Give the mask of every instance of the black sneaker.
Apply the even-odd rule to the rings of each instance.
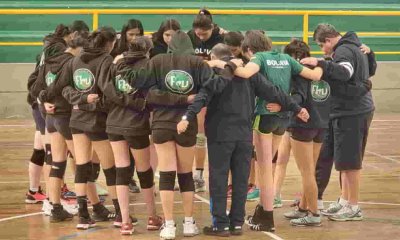
[[[65,221],[69,221],[73,219],[73,215],[67,212],[62,206],[63,205],[58,204],[54,204],[52,209],[51,212],[50,222],[54,223],[59,222]]]
[[[116,214],[109,211],[104,205],[100,204],[99,205],[96,210],[93,207],[93,211],[92,218],[97,222],[103,222],[113,220],[115,220],[116,216]]]
[[[131,179],[130,183],[128,185],[129,191],[132,193],[140,193],[140,189],[137,185],[135,180],[133,179]]]
[[[207,226],[203,228],[203,232],[205,235],[212,236],[225,237],[229,237],[230,235],[229,227],[227,227],[223,229],[218,229],[217,227],[211,226]]]
[[[260,223],[260,215],[261,217],[263,210],[264,212],[262,205],[258,204],[255,209],[254,212],[254,214],[247,217],[246,219],[246,223],[250,226],[255,225]]]
[[[231,235],[238,236],[242,235],[243,234],[242,227],[243,226],[231,226],[229,229]]]
[[[273,215],[273,211],[263,211],[259,217],[259,222],[250,226],[250,229],[254,231],[275,232],[273,231],[275,231]]]
[[[90,228],[92,228],[96,226],[96,222],[92,219],[89,217],[79,217],[79,222],[76,227],[77,229],[82,230],[86,230]]]

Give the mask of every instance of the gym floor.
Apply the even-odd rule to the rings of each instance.
[[[370,130],[370,135],[364,162],[360,194],[360,199],[365,221],[341,223],[328,221],[325,217],[321,227],[306,228],[292,227],[283,216],[284,212],[291,211],[289,206],[301,188],[301,179],[293,158],[290,159],[287,175],[283,188],[282,196],[285,200],[284,207],[274,211],[276,233],[251,232],[245,225],[244,235],[234,239],[316,239],[352,239],[372,240],[399,239],[400,233],[400,149],[397,142],[400,135],[400,114],[376,114]],[[31,154],[34,130],[34,126],[32,120],[22,120],[8,119],[0,121],[0,239],[57,239],[61,240],[72,239],[127,239],[159,239],[159,232],[150,232],[145,229],[145,223],[147,219],[145,212],[145,204],[141,194],[131,194],[131,211],[139,220],[139,224],[136,228],[133,236],[122,237],[117,229],[113,228],[111,222],[98,223],[97,227],[84,231],[79,231],[75,229],[77,217],[71,222],[50,224],[48,217],[41,214],[41,204],[24,204],[25,193],[28,188],[28,162]],[[194,216],[200,228],[211,223],[209,211],[208,192],[196,195],[195,212]],[[339,196],[338,173],[334,171],[325,196],[325,207]],[[177,224],[177,239],[182,239],[182,223],[183,215],[180,195],[176,193],[175,215]],[[73,189],[73,176],[67,170],[66,183]],[[247,215],[253,212],[256,202],[247,202]],[[213,239],[202,234],[192,239]],[[162,213],[159,195],[157,199],[158,213]],[[104,176],[100,175],[99,184],[105,185]],[[105,204],[111,204],[109,200]]]

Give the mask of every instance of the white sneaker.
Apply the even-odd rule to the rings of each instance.
[[[53,207],[47,199],[43,201],[42,210],[46,216],[50,216],[52,215],[51,212],[53,208]]]
[[[78,213],[78,205],[76,204],[70,204],[67,202],[63,200],[61,200],[61,203],[64,209],[69,213],[73,215],[77,215]]]
[[[195,221],[191,222],[184,222],[183,225],[183,233],[185,237],[192,237],[200,234],[200,232],[197,226]]]
[[[318,208],[318,210],[324,210],[324,205],[323,200],[318,200],[317,204]]]
[[[166,226],[164,223],[162,227],[161,226],[160,239],[169,240],[171,240],[175,239],[176,231],[176,226]]]

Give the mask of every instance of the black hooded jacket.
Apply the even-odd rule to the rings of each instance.
[[[194,51],[189,37],[184,32],[178,31],[173,37],[169,46],[168,54],[160,54],[151,59],[145,69],[135,76],[143,81],[135,81],[136,88],[149,88],[168,93],[173,93],[186,96],[198,93],[201,88],[210,85],[217,85],[223,80],[229,80],[233,78],[233,73],[230,71],[223,71],[220,76],[215,75],[209,66],[200,57],[194,56]],[[165,105],[153,105],[153,116],[152,129],[168,129],[176,131],[176,126],[185,112],[187,105],[180,105],[168,106],[167,102]],[[197,122],[194,118],[190,123],[187,132],[193,134],[197,134]],[[233,66],[227,66],[228,69]]]
[[[371,112],[375,109],[371,91],[362,87],[368,85],[371,70],[368,61],[368,56],[362,53],[360,49],[361,43],[357,36],[354,32],[348,32],[340,39],[334,48],[333,62],[319,61],[318,65],[323,68],[323,74],[322,79],[326,79],[331,87],[331,109],[330,118],[334,118],[346,116],[353,116]]]

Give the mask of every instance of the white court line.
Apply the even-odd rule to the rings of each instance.
[[[391,157],[385,156],[378,153],[367,150],[366,151],[367,153],[380,157],[384,159],[389,160],[396,163],[400,163],[400,160],[395,159]]]
[[[388,203],[372,202],[358,202],[359,204],[366,205],[375,205],[392,206],[400,206],[400,202],[399,204],[397,203]],[[332,203],[337,202],[337,200],[335,201],[325,201],[325,200],[322,202],[327,203]],[[293,202],[293,200],[281,200],[284,202]]]
[[[11,217],[3,218],[0,219],[0,222],[3,222],[16,219],[22,218],[39,215],[43,215],[45,213],[41,212],[35,212],[37,213],[33,213],[27,214],[19,215]],[[129,204],[129,206],[139,206],[146,205],[146,203],[131,203],[133,204]],[[182,204],[182,201],[175,201],[174,204]],[[196,203],[202,203],[202,201],[193,201]],[[104,205],[107,207],[113,207],[113,205]],[[154,204],[161,204],[161,202],[157,202]],[[89,207],[87,208],[91,209],[94,207]]]

